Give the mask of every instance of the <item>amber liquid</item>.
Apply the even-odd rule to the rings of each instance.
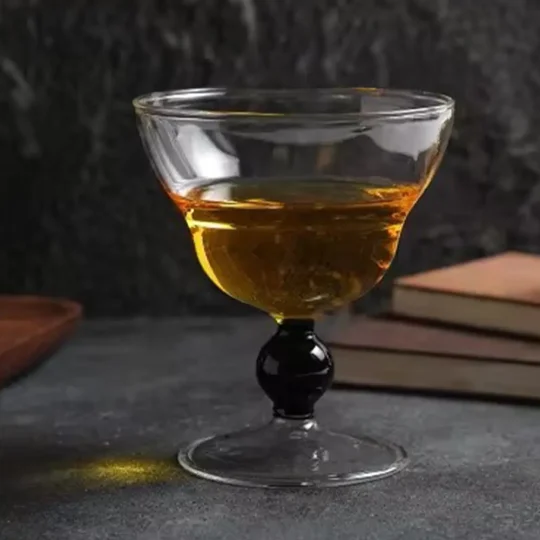
[[[198,258],[205,272],[220,289],[235,298],[269,313],[279,321],[285,318],[303,319],[316,317],[362,296],[381,279],[394,257],[404,221],[422,191],[419,185],[394,185],[383,179],[357,181],[323,178],[314,180],[281,179],[220,181],[193,189],[184,196],[171,195],[185,217],[191,232]]]

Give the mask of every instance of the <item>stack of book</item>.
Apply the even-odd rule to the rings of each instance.
[[[331,343],[336,367],[336,382],[361,386],[505,396],[519,398],[540,398],[540,256],[514,252],[507,252],[499,255],[397,279],[394,285],[390,313],[380,317],[356,317],[334,335]]]

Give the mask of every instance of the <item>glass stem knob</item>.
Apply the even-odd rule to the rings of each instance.
[[[290,419],[307,419],[313,417],[315,404],[332,383],[334,371],[333,361],[329,350],[314,332],[314,321],[286,319],[278,326],[278,330],[262,348],[257,359],[257,377],[260,385],[272,402],[275,416]]]

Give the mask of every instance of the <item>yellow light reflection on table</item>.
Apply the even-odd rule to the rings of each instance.
[[[180,468],[169,462],[163,461],[140,458],[109,458],[83,464],[77,471],[88,480],[92,480],[109,484],[120,485],[145,484],[149,483],[162,482],[170,479],[172,475],[177,476]]]
[[[160,459],[143,457],[103,457],[85,461],[53,466],[46,471],[25,475],[18,478],[20,484],[46,485],[57,488],[71,488],[82,487],[87,490],[106,488],[156,484],[169,482],[176,483],[186,478],[186,474],[182,470],[173,460]]]

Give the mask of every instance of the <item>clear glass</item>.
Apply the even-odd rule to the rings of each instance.
[[[141,136],[158,178],[184,217],[191,232],[197,257],[205,273],[222,291],[271,315],[277,323],[277,331],[262,348],[256,361],[258,382],[273,403],[274,419],[265,425],[196,441],[178,454],[181,466],[200,477],[232,484],[254,486],[336,486],[383,478],[404,468],[407,456],[399,446],[369,438],[334,433],[321,428],[314,418],[314,405],[332,383],[333,365],[330,351],[314,331],[314,323],[362,296],[380,281],[394,258],[406,217],[433,178],[449,140],[455,105],[450,97],[422,92],[360,88],[305,90],[257,90],[201,89],[154,93],[134,99]]]

